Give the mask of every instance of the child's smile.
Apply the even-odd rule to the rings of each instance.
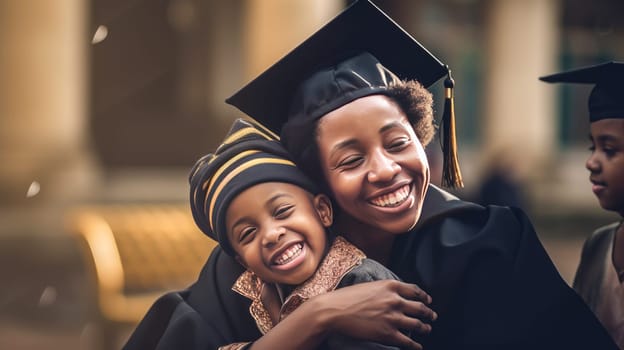
[[[271,259],[271,261],[274,267],[280,270],[286,270],[291,269],[299,265],[305,258],[305,244],[301,242],[296,243],[291,245],[284,249],[280,252],[274,254],[275,258]]]
[[[313,275],[324,256],[327,243],[326,229],[331,223],[331,216],[329,200],[326,196],[318,195],[314,197],[305,190],[292,184],[279,182],[265,182],[253,186],[238,194],[227,209],[226,225],[230,242],[240,262],[265,282],[298,285],[305,281]]]

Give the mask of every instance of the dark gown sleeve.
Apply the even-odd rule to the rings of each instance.
[[[528,218],[521,210],[495,206],[483,207],[471,204],[461,205],[454,203],[451,210],[442,210],[411,232],[399,237],[394,245],[391,269],[407,282],[417,283],[433,297],[432,307],[440,316],[433,324],[433,332],[426,338],[421,340],[425,349],[618,349],[607,333],[581,299],[563,280],[541,244]]]
[[[390,279],[400,280],[394,273],[376,261],[369,259],[364,259],[361,264],[356,267],[343,277],[337,287],[337,289],[356,284],[379,280]],[[337,334],[333,334],[325,341],[321,347],[324,350],[398,350],[398,347],[384,345],[379,343],[365,341]]]
[[[216,247],[203,268],[197,281],[186,290],[166,294],[155,302],[131,335],[123,350],[173,349],[187,349],[191,350],[208,349],[216,349],[221,346],[236,342],[253,341],[261,336],[248,310],[250,302],[230,289],[236,279],[243,271],[242,267],[232,258],[223,252],[220,247]]]

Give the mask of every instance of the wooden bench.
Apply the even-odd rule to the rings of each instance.
[[[69,228],[79,240],[84,252],[87,269],[87,274],[91,287],[91,320],[97,327],[97,342],[105,349],[119,348],[120,331],[132,328],[139,322],[156,298],[168,291],[182,289],[191,284],[197,277],[208,256],[217,243],[206,236],[195,225],[188,205],[175,204],[101,204],[80,207],[71,211],[68,218]]]

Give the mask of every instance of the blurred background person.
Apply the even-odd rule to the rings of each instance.
[[[477,191],[476,202],[485,205],[491,205],[510,206],[528,210],[528,203],[526,198],[524,179],[522,178],[521,167],[518,159],[511,150],[503,149],[498,152],[491,157],[488,163],[484,168],[483,180],[478,187]]]

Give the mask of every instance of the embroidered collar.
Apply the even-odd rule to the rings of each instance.
[[[355,267],[361,264],[362,260],[366,257],[364,253],[342,237],[338,236],[334,240],[327,254],[312,277],[302,284],[296,287],[286,299],[280,312],[280,320],[288,315],[304,302],[314,296],[334,290],[343,277]],[[263,335],[274,326],[268,313],[261,301],[261,294],[264,283],[253,273],[247,270],[238,278],[232,287],[232,290],[251,300],[250,312]]]

